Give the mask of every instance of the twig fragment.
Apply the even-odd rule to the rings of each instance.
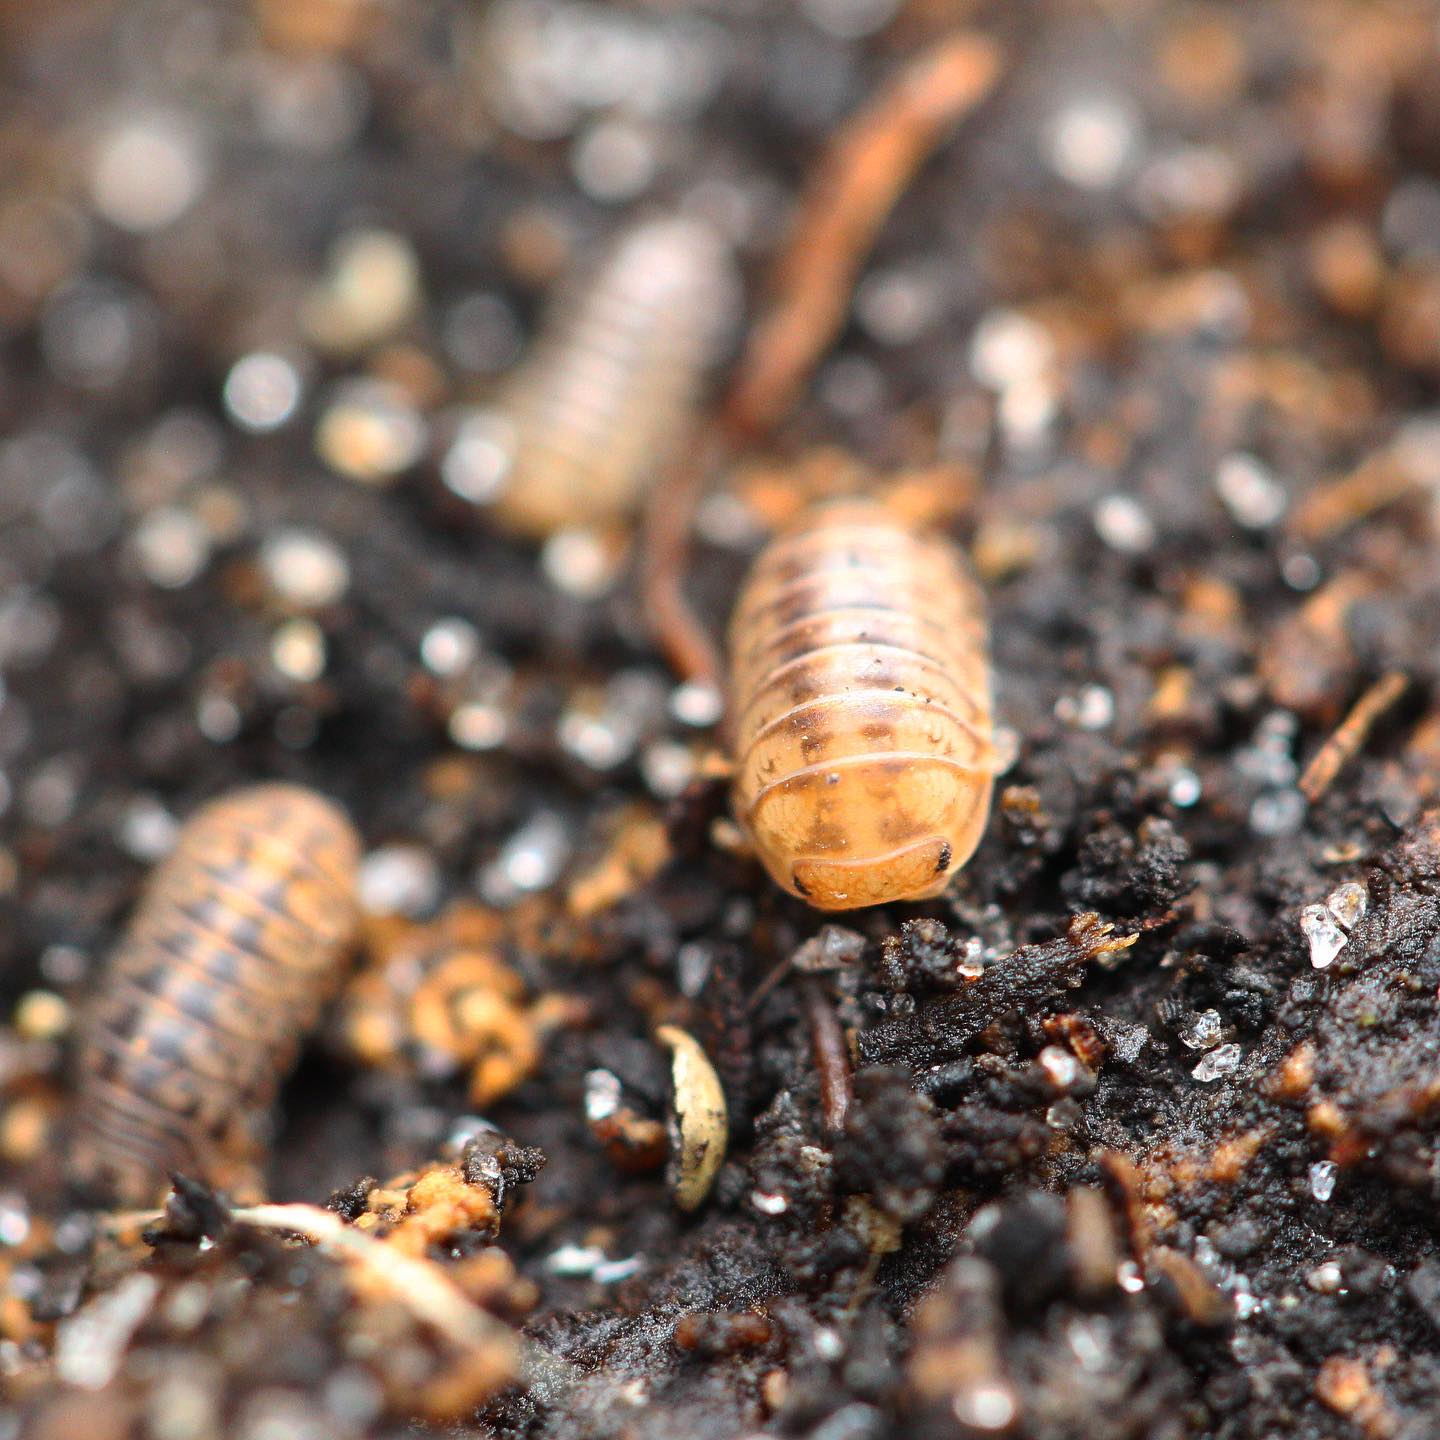
[[[1398,701],[1408,687],[1408,678],[1403,672],[1391,670],[1367,689],[1307,765],[1298,783],[1299,790],[1312,805],[1328,791],[1344,766],[1356,756],[1365,743],[1371,730],[1380,717]]]
[[[685,683],[711,692],[717,717],[723,706],[723,662],[717,642],[696,613],[683,591],[691,552],[690,540],[696,508],[721,457],[717,438],[708,429],[698,428],[678,451],[678,457],[650,489],[644,510],[640,586],[647,622],[666,660]]]
[[[1316,489],[1295,508],[1290,525],[1291,532],[1307,544],[1317,544],[1416,491],[1419,487],[1412,471],[1398,461],[1391,450],[1385,450],[1364,460],[1358,467]]]
[[[843,1132],[852,1097],[851,1068],[844,1035],[833,1008],[817,983],[810,979],[803,986],[813,1056],[819,1074],[822,1121],[827,1135],[833,1139]]]
[[[975,108],[992,90],[1003,68],[1000,49],[991,39],[969,31],[948,35],[907,64],[879,95],[838,131],[806,191],[776,268],[773,300],[752,331],[721,413],[727,433],[746,444],[761,440],[789,411],[815,362],[843,325],[854,279],[879,230],[923,162],[962,117]]]
[[[339,1258],[350,1261],[409,1308],[418,1319],[430,1325],[469,1356],[484,1352],[494,1371],[486,1387],[497,1389],[516,1379],[531,1389],[541,1385],[550,1394],[581,1379],[575,1367],[519,1334],[514,1328],[475,1305],[432,1262],[410,1256],[350,1225],[333,1212],[306,1204],[267,1204],[234,1209],[230,1216],[236,1223],[302,1237]]]
[[[497,1360],[506,1362],[512,1375],[518,1371],[519,1335],[509,1326],[473,1304],[431,1262],[413,1257],[349,1225],[333,1212],[310,1204],[261,1204],[232,1210],[231,1217],[236,1223],[260,1229],[301,1236],[338,1257],[354,1263],[404,1303],[420,1319],[466,1350],[483,1347],[494,1351]]]

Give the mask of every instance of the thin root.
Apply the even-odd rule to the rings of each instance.
[[[504,1362],[510,1372],[528,1386],[543,1384],[548,1388],[575,1383],[580,1378],[574,1367],[521,1336],[510,1326],[474,1305],[433,1263],[407,1255],[349,1225],[333,1212],[305,1204],[268,1204],[236,1209],[230,1213],[235,1223],[303,1237],[336,1256],[356,1264],[405,1304],[418,1317],[468,1353],[482,1348]]]
[[[815,981],[807,981],[803,987],[813,1055],[817,1068],[820,1084],[822,1122],[828,1137],[835,1138],[843,1132],[852,1097],[851,1067],[843,1032],[832,1007]]]
[[[724,691],[723,663],[718,645],[686,597],[683,586],[689,563],[692,525],[697,505],[719,460],[719,446],[713,434],[699,430],[682,449],[679,461],[651,487],[645,508],[641,563],[641,591],[647,622],[661,650],[677,675],[689,685],[705,687],[714,692],[716,712],[722,708]]]
[[[790,410],[814,365],[843,325],[854,280],[884,221],[922,164],[958,121],[989,95],[1001,73],[1001,53],[994,41],[969,31],[946,36],[903,67],[893,82],[837,133],[806,191],[775,271],[774,298],[752,332],[721,412],[725,432],[746,444],[761,441]]]
[[[1345,765],[1356,756],[1365,743],[1373,726],[1401,697],[1408,686],[1408,677],[1400,671],[1390,671],[1369,687],[1309,763],[1298,782],[1298,788],[1312,805],[1326,793]]]
[[[237,1224],[304,1237],[336,1256],[355,1263],[411,1309],[413,1313],[463,1349],[494,1348],[518,1361],[519,1336],[507,1325],[471,1303],[433,1264],[407,1255],[348,1225],[336,1213],[306,1204],[265,1204],[232,1210],[231,1217]]]

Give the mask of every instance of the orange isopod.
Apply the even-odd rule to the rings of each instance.
[[[627,518],[638,506],[650,481],[675,453],[691,417],[704,376],[732,322],[739,291],[729,252],[717,233],[704,222],[680,216],[660,216],[641,221],[623,232],[594,269],[564,287],[529,351],[505,382],[483,421],[491,447],[501,457],[494,494],[485,497],[498,524],[527,538],[543,539],[561,529],[595,527]]]
[[[350,821],[335,804],[302,786],[274,783],[235,790],[201,809],[183,827],[175,850],[151,877],[121,944],[106,968],[81,1033],[73,1170],[90,1190],[133,1205],[154,1201],[174,1169],[219,1185],[251,1185],[265,1121],[282,1078],[338,980],[358,922],[356,887],[361,843]]]
[[[775,882],[822,910],[839,910],[934,896],[973,854],[986,824],[993,782],[992,712],[982,597],[954,547],[944,540],[920,535],[873,501],[847,500],[814,506],[760,554],[741,592],[730,630],[734,749],[733,810]]]

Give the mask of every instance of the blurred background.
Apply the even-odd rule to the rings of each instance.
[[[843,326],[780,431],[718,475],[696,511],[691,593],[718,637],[745,567],[767,534],[807,497],[905,472],[970,552],[989,599],[1005,772],[990,837],[944,909],[984,961],[1062,933],[1075,908],[1163,931],[1182,892],[1194,921],[1183,966],[1163,941],[1095,1006],[1118,1065],[1067,1092],[1032,1061],[1045,1036],[1006,1040],[981,1119],[938,1089],[945,1143],[914,1162],[978,1198],[1049,1162],[1052,1188],[1081,1173],[1085,1148],[1213,1138],[1249,1094],[1241,1053],[1321,1002],[1294,916],[1421,813],[1440,777],[1440,7],[1422,0],[776,0],[111,0],[0,0],[0,999],[0,1246],[27,1232],[26,1197],[52,1183],[73,1018],[148,871],[201,799],[264,775],[300,779],[344,800],[367,840],[360,890],[376,969],[400,932],[465,903],[506,939],[514,992],[564,997],[543,1067],[533,1035],[495,1116],[550,1156],[542,1217],[505,1233],[558,1344],[605,1358],[604,1305],[636,1274],[638,1308],[714,1234],[755,1294],[829,1283],[808,1244],[834,1196],[795,1180],[793,1100],[814,1079],[791,986],[753,1016],[738,1000],[819,927],[714,839],[713,719],[660,660],[636,592],[637,516],[518,535],[499,521],[503,477],[490,410],[568,286],[637,219],[681,213],[718,235],[739,278],[716,292],[716,348],[693,405],[706,414],[765,304],[773,261],[830,141],[908,59],[959,28],[997,43],[999,76],[902,194],[844,303]],[[1427,1224],[1387,1229],[1390,1195],[1343,1188],[1294,1113],[1289,1164],[1246,1200],[1252,1233],[1297,1214],[1285,1243],[1207,1252],[1207,1274],[1256,1340],[1215,1342],[1202,1370],[1136,1298],[1123,1345],[1068,1351],[1025,1400],[1088,1435],[1176,1435],[1182,1395],[1199,1433],[1291,1434],[1288,1385],[1332,1343],[1316,1282],[1272,1324],[1264,1312],[1347,1237],[1403,1260]],[[309,1196],[436,1155],[471,1102],[454,1074],[372,1072],[334,1024],[290,1090],[276,1151],[276,1193]],[[599,1070],[663,1114],[666,1076],[647,1039],[653,1014],[690,1005],[728,1070],[737,1152],[711,1216],[686,1230],[656,1178],[615,1177],[581,1119],[585,1077]],[[887,1434],[898,1326],[875,1320],[874,1363],[832,1378],[819,1340],[791,1397],[794,1434],[858,1405],[864,1425],[827,1436]],[[1398,673],[1403,702],[1322,806],[1302,790],[1301,765],[1366,687]],[[884,1272],[897,1315],[929,1282],[969,1215],[945,1210]],[[846,981],[846,1025],[909,1013],[908,977]],[[676,1416],[696,1402],[666,1334],[611,1361],[669,1377]],[[1349,1315],[1368,1340],[1399,1333],[1380,1280]],[[1423,1348],[1402,1408],[1415,1436],[1435,1433]],[[758,1423],[753,1374],[715,1411],[717,1435]],[[776,1173],[814,1210],[755,1209]],[[1420,1062],[1398,1040],[1357,1086]],[[1317,1436],[1341,1407],[1322,1396],[1306,1413]],[[1347,940],[1325,919],[1326,966]],[[730,1303],[721,1264],[706,1304]]]

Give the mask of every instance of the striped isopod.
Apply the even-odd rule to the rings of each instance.
[[[357,924],[356,880],[361,845],[349,820],[330,800],[302,787],[276,783],[236,790],[203,808],[183,827],[175,850],[150,878],[124,939],[105,970],[81,1035],[74,1171],[87,1187],[133,1205],[155,1199],[172,1169],[217,1183],[248,1182],[259,1147],[257,1136],[282,1079],[337,981]]]
[[[974,852],[986,823],[993,781],[992,721],[982,599],[953,546],[910,530],[873,501],[840,501],[812,508],[761,552],[743,589],[730,627],[736,815],[775,882],[820,909],[839,910],[936,895]]]
[[[625,231],[593,271],[565,287],[531,348],[479,420],[483,454],[500,456],[472,494],[463,481],[455,488],[487,502],[501,527],[540,540],[564,528],[596,528],[627,517],[636,509],[649,482],[677,452],[708,365],[714,360],[739,292],[730,257],[718,235],[705,223],[680,216],[644,220]]]

